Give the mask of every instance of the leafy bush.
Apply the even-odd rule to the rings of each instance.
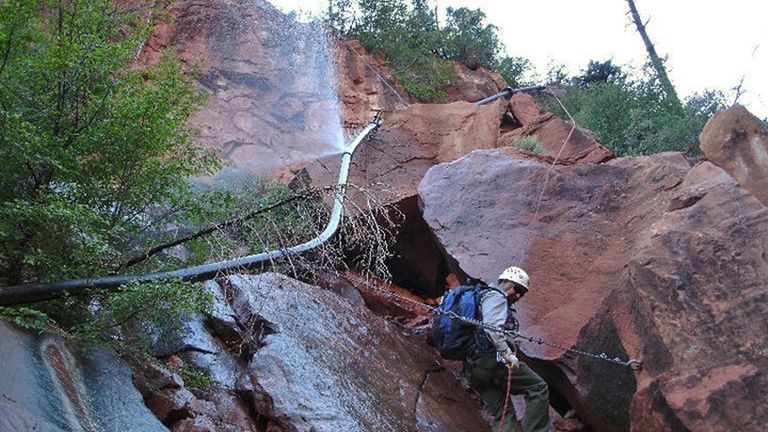
[[[521,57],[507,57],[509,56],[501,58],[498,62],[496,69],[502,76],[510,87],[515,88],[519,88],[533,84],[523,77],[532,69],[532,65],[528,59]]]
[[[620,156],[649,154],[665,151],[679,151],[691,156],[699,154],[698,136],[705,123],[715,112],[723,107],[723,96],[718,92],[707,92],[690,97],[682,107],[670,102],[655,78],[647,73],[642,73],[638,79],[622,74],[620,69],[609,62],[592,62],[582,75],[570,79],[563,102],[569,111],[580,125],[596,133],[605,146]],[[565,116],[557,103],[548,102],[549,108],[560,115]]]
[[[481,66],[491,69],[497,69],[497,59],[501,46],[497,34],[498,28],[492,24],[484,25],[486,16],[480,9],[472,10],[465,7],[455,9],[448,7],[446,11],[447,15],[447,23],[443,29],[444,35],[442,54],[445,58],[456,60],[466,65],[471,69],[475,69]]]
[[[107,0],[79,2],[9,0],[0,3],[0,102],[0,157],[5,165],[0,175],[0,286],[111,273],[131,242],[152,231],[166,214],[181,213],[193,218],[192,191],[187,179],[192,175],[210,173],[220,165],[213,154],[194,144],[186,122],[205,100],[205,94],[197,89],[178,61],[166,54],[154,66],[139,70],[131,65],[136,50],[148,35],[149,24]],[[168,325],[203,306],[205,299],[199,286],[175,281],[128,285],[109,293],[98,293],[26,307],[0,308],[0,316],[26,329],[65,329],[81,339],[93,340],[124,325],[153,326]]]
[[[409,5],[403,0],[333,0],[329,2],[327,18],[332,25],[345,35],[359,40],[366,48],[383,54],[395,78],[417,99],[425,101],[440,101],[446,95],[439,89],[453,82],[455,73],[451,64],[435,55],[442,41],[442,37],[436,23],[434,12],[422,1],[415,1]]]
[[[0,3],[0,52],[4,53],[0,67],[0,157],[5,163],[0,180],[0,284],[7,285],[51,279],[92,276],[112,268],[125,243],[152,223],[148,209],[157,205],[174,206],[188,193],[187,176],[211,171],[218,165],[212,154],[195,145],[184,123],[203,102],[206,96],[195,88],[177,61],[166,55],[157,65],[140,71],[129,66],[135,51],[148,33],[148,25],[104,0],[83,2],[27,1],[15,0]]]
[[[439,28],[435,11],[429,8],[424,0],[381,0],[330,0],[326,18],[343,35],[357,39],[368,49],[382,54],[394,77],[419,101],[439,102],[446,96],[441,89],[455,82],[455,71],[453,65],[445,60],[456,60],[473,69],[482,66],[492,70],[499,70],[510,84],[517,84],[523,74],[530,65],[526,60],[517,58],[499,58],[502,46],[498,38],[496,26],[484,24],[486,16],[480,9],[447,8],[445,28]]]
[[[66,330],[78,340],[93,343],[99,340],[106,334],[116,334],[135,348],[139,346],[149,347],[152,341],[151,335],[166,331],[173,331],[179,328],[184,320],[196,313],[207,311],[212,303],[212,298],[200,284],[175,280],[140,283],[136,282],[124,285],[114,291],[97,293],[88,299],[87,305],[78,299],[65,299],[61,305],[67,307],[86,307],[88,311],[82,310],[70,315],[68,320],[63,320],[60,312],[54,315],[58,317],[57,323],[67,325]]]
[[[528,136],[529,137],[524,137],[518,138],[514,140],[513,145],[523,150],[542,155],[546,155],[550,152],[543,148],[536,138]]]
[[[23,307],[0,307],[0,319],[11,322],[21,328],[28,330],[33,330],[39,332],[47,330],[51,322],[47,314],[33,308]]]

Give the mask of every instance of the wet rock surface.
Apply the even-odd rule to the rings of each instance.
[[[724,171],[707,162],[691,167],[682,155],[673,153],[618,159],[605,164],[555,167],[542,194],[548,167],[511,157],[504,149],[475,152],[451,164],[438,165],[427,173],[418,190],[425,219],[459,271],[490,282],[508,265],[518,264],[530,271],[532,291],[519,305],[523,333],[570,347],[626,358],[642,358],[646,367],[638,374],[616,365],[527,342],[521,344],[530,364],[548,379],[554,391],[553,399],[563,398],[589,426],[598,431],[695,430],[700,431],[759,430],[768,419],[761,388],[767,384],[766,329],[768,260],[768,211]],[[458,201],[475,203],[472,207],[454,205]]]
[[[257,172],[266,177],[277,178],[301,167],[309,161],[323,154],[334,151],[342,137],[341,111],[336,92],[335,57],[321,24],[301,24],[282,13],[265,1],[239,0],[217,0],[206,2],[182,0],[166,7],[167,17],[161,16],[138,59],[146,65],[156,61],[163,49],[172,47],[175,56],[188,65],[199,70],[199,84],[209,92],[208,103],[190,120],[190,125],[201,130],[197,140],[244,170]]]
[[[349,178],[349,183],[365,188],[382,205],[392,204],[409,197],[415,196],[418,183],[430,167],[439,163],[452,161],[474,150],[495,148],[499,133],[499,126],[504,110],[502,103],[480,106],[465,101],[448,104],[415,104],[384,116],[383,123],[370,138],[365,141],[353,155]],[[336,184],[341,157],[335,155],[310,164],[306,169],[310,186],[322,186]],[[349,196],[352,200],[359,198],[363,204],[365,199],[351,189]]]
[[[191,119],[191,126],[200,129],[199,141],[242,169],[272,178],[288,180],[299,170],[314,159],[330,153],[339,153],[344,135],[369,122],[380,112],[394,112],[414,102],[406,90],[396,83],[380,57],[370,55],[358,42],[337,38],[319,23],[298,23],[263,0],[219,0],[204,2],[180,0],[167,7],[158,16],[153,31],[139,55],[139,63],[152,64],[158,60],[164,50],[171,48],[178,59],[199,71],[199,85],[209,90],[208,103]],[[505,85],[501,76],[481,69],[473,70],[456,64],[457,83],[445,88],[447,101],[476,100],[498,91]]]
[[[737,105],[714,115],[710,119],[700,135],[700,146],[702,151],[708,159],[725,170],[736,179],[738,183],[752,194],[764,205],[768,205],[768,129],[761,121],[742,106]]]
[[[153,387],[144,386],[145,395],[173,430],[190,430],[192,422],[232,425],[233,414],[224,419],[219,411],[206,411],[204,405],[212,403],[221,404],[223,393],[237,396],[231,403],[240,406],[236,412],[246,412],[253,431],[358,431],[381,430],[416,431],[468,431],[488,428],[478,404],[439,363],[432,350],[422,339],[405,336],[400,328],[367,310],[364,306],[349,301],[334,293],[276,274],[267,273],[257,276],[231,276],[209,284],[207,288],[219,293],[216,313],[208,318],[204,327],[188,331],[189,343],[178,345],[184,349],[176,354],[186,363],[210,375],[214,382],[213,390],[195,391],[191,399],[184,388],[161,383],[175,382],[170,373],[149,373],[145,381],[155,383]],[[211,356],[193,347],[206,331],[210,339],[204,346],[215,344],[223,348],[222,354]],[[175,412],[181,418],[175,422],[168,414]],[[228,332],[217,331],[218,326],[230,327]],[[230,324],[219,322],[223,316]]]
[[[59,338],[49,335],[33,336],[19,330],[7,323],[0,321],[0,338],[4,346],[0,353],[0,430],[7,431],[126,431],[163,431],[167,430],[143,403],[141,396],[131,383],[131,374],[127,366],[106,350],[95,348],[91,352],[84,353],[73,350]]]

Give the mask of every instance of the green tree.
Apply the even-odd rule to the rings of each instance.
[[[11,0],[0,3],[0,157],[5,162],[0,178],[0,283],[7,285],[40,280],[90,276],[111,269],[127,242],[152,222],[150,208],[179,205],[188,192],[187,176],[211,171],[218,164],[212,155],[194,144],[185,122],[204,100],[204,94],[195,88],[177,61],[166,55],[156,66],[141,70],[130,65],[136,49],[148,35],[149,25],[106,0],[77,1],[73,0]]]
[[[501,49],[501,45],[498,38],[498,28],[491,24],[484,25],[486,15],[479,9],[472,10],[465,7],[454,9],[448,6],[446,25],[443,30],[445,34],[445,40],[442,55],[447,58],[457,60],[472,69],[476,69],[481,66],[493,70],[498,67],[497,58]]]
[[[510,87],[515,88],[523,87],[532,84],[523,77],[531,70],[532,66],[528,59],[521,57],[511,57],[507,56],[499,59],[497,70],[502,76]]]
[[[442,37],[433,11],[429,9],[424,1],[416,0],[409,3],[403,0],[330,0],[327,18],[331,24],[346,36],[357,39],[368,49],[383,54],[387,64],[396,79],[416,98],[423,101],[440,101],[445,94],[439,89],[452,83],[455,74],[452,65],[436,55],[442,43]]]
[[[684,103],[682,111],[668,96],[664,88],[659,82],[652,70],[646,69],[636,78],[623,74],[620,69],[609,61],[603,62],[592,61],[581,75],[565,79],[567,92],[563,102],[579,124],[595,132],[601,139],[604,145],[621,156],[650,154],[665,151],[679,151],[691,156],[699,154],[698,136],[705,123],[716,111],[724,106],[723,95],[717,92],[707,92],[688,98]],[[549,104],[552,110],[562,115],[560,107],[556,104]]]
[[[586,68],[580,76],[575,77],[576,83],[583,87],[588,87],[592,85],[611,82],[623,78],[624,76],[619,66],[613,64],[612,60],[607,60],[602,62],[598,61],[590,60]]]

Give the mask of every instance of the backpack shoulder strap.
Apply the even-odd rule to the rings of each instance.
[[[479,284],[474,287],[479,291],[481,297],[491,292],[496,292],[500,294],[505,298],[506,298],[506,294],[498,288],[484,284]]]

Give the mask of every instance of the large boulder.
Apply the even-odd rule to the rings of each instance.
[[[540,105],[529,93],[515,93],[509,102],[509,110],[514,119],[513,125],[501,134],[499,141],[499,146],[515,146],[519,140],[526,138],[534,139],[547,154],[558,157],[559,163],[565,165],[579,163],[597,163],[606,161],[615,157],[611,151],[604,147],[597,136],[589,130],[579,127],[575,128]]]
[[[506,83],[503,77],[497,72],[491,72],[481,67],[472,69],[461,63],[455,62],[454,67],[456,74],[456,79],[454,83],[441,89],[446,95],[444,103],[462,101],[475,102],[497,93],[506,87]]]
[[[479,404],[459,385],[452,374],[441,367],[434,353],[421,338],[406,336],[397,326],[375,315],[357,302],[353,303],[334,293],[273,273],[254,276],[229,276],[207,285],[218,301],[216,308],[203,324],[189,326],[185,342],[178,342],[178,358],[213,377],[215,387],[246,401],[252,410],[252,421],[257,430],[282,431],[356,431],[379,430],[416,431],[475,431],[489,428]],[[179,389],[167,386],[146,395],[150,400],[180,399],[177,405],[194,408],[196,403],[178,395]],[[220,421],[199,410],[185,420],[216,423]],[[218,398],[198,391],[200,398],[214,402]]]
[[[58,337],[49,334],[33,335],[18,329],[4,321],[0,321],[0,338],[4,348],[0,351],[0,430],[19,432],[45,431],[50,432],[77,431],[116,431],[137,432],[168,431],[143,403],[141,395],[132,384],[130,369],[106,349],[94,347],[88,352],[80,352]]]
[[[750,192],[764,205],[768,205],[768,129],[763,122],[753,115],[741,105],[736,105],[728,109],[717,113],[706,124],[700,136],[700,148],[708,159],[725,170],[736,179],[739,184]]]
[[[762,389],[768,384],[767,336],[768,262],[768,211],[721,169],[706,161],[692,168],[682,155],[675,153],[614,160],[604,164],[549,167],[512,157],[505,149],[478,151],[454,162],[433,167],[419,186],[419,195],[425,219],[455,266],[452,270],[491,282],[508,265],[522,265],[531,275],[532,292],[519,303],[523,334],[613,358],[641,358],[646,366],[640,373],[599,359],[566,353],[555,347],[526,342],[521,345],[531,364],[548,379],[553,389],[553,403],[566,402],[596,431],[759,430],[768,420]]]

